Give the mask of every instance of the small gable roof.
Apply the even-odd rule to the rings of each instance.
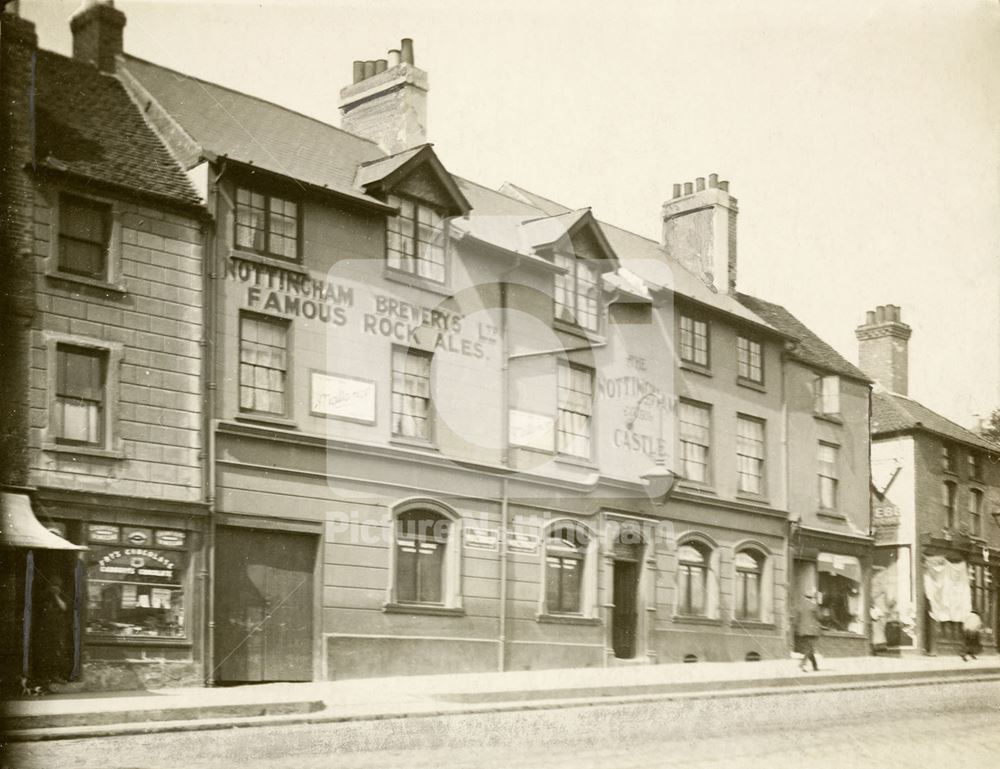
[[[103,74],[94,67],[49,51],[39,50],[36,62],[35,100],[36,112],[36,160],[42,170],[65,174],[192,206],[200,206],[200,198],[181,167],[148,125],[122,85],[116,78]]]
[[[914,400],[904,396],[877,389],[873,393],[871,431],[874,436],[920,430],[935,434],[946,439],[970,445],[995,454],[1000,454],[1000,446],[955,423]]]
[[[451,215],[465,215],[472,208],[458,185],[442,164],[430,144],[424,144],[387,157],[363,163],[358,170],[355,184],[369,193],[384,194],[390,193],[398,186],[417,174],[422,174],[424,185],[434,185],[437,199],[449,201],[447,207]]]
[[[783,306],[744,293],[737,293],[736,297],[742,304],[765,320],[770,325],[798,341],[792,353],[792,357],[809,366],[831,373],[869,383],[873,381],[853,364],[848,361],[792,314]]]

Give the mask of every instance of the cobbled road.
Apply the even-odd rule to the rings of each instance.
[[[746,769],[873,767],[877,768],[959,766],[963,769],[1000,769],[1000,681],[909,686],[834,692],[783,692],[761,697],[602,705],[507,713],[402,719],[384,721],[235,729],[9,745],[4,766],[26,769],[370,769],[427,769],[443,767],[478,769],[575,769],[586,766],[607,769],[660,769],[674,766],[696,769],[731,767]]]

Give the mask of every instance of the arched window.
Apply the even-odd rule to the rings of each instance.
[[[411,509],[397,514],[395,518],[395,600],[400,603],[429,604],[443,605],[448,603],[446,589],[449,577],[449,568],[447,552],[453,527],[452,523],[445,515],[426,509]]]
[[[677,613],[682,615],[697,616],[706,616],[708,608],[708,589],[709,585],[710,553],[708,547],[699,542],[689,542],[678,547],[678,582]]]
[[[549,614],[580,614],[584,612],[584,595],[586,591],[587,554],[590,538],[582,528],[568,522],[554,525],[549,531],[545,544],[545,612]]]
[[[762,554],[752,550],[744,550],[736,553],[734,561],[735,579],[734,614],[738,619],[753,620],[761,619],[763,571],[764,558]]]

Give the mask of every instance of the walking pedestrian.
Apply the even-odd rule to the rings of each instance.
[[[811,662],[813,671],[818,671],[818,666],[815,654],[815,642],[821,631],[821,627],[819,619],[819,611],[816,601],[816,594],[815,590],[809,590],[803,596],[799,603],[796,619],[795,629],[797,645],[803,656],[799,668],[804,672],[808,671],[806,663]]]
[[[973,609],[966,617],[963,621],[963,640],[961,654],[961,659],[965,662],[968,656],[975,660],[977,655],[981,650],[981,642],[980,638],[982,623],[980,615]]]

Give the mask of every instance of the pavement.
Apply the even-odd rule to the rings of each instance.
[[[924,685],[935,682],[1000,680],[1000,656],[992,655],[965,662],[958,658],[925,656],[820,658],[820,672],[801,673],[797,658],[751,662],[702,662],[690,664],[634,665],[593,668],[403,677],[303,683],[280,683],[208,688],[176,688],[137,692],[64,694],[6,702],[1,724],[6,741],[21,742],[288,724],[310,724],[591,706],[597,704],[726,697],[756,697],[799,691],[826,691]]]

